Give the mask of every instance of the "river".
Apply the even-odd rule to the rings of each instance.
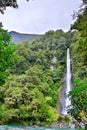
[[[0,130],[82,130],[84,129],[79,129],[73,128],[75,129],[69,128],[65,128],[51,127],[42,127],[30,126],[26,126],[12,125],[1,125],[0,128]]]

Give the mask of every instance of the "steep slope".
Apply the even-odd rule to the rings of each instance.
[[[16,63],[13,62],[13,66],[7,70],[8,72],[8,77],[6,80],[5,84],[1,87],[0,96],[1,105],[0,110],[2,114],[0,116],[0,123],[2,124],[11,123],[15,121],[15,123],[28,124],[30,125],[37,124],[43,125],[50,124],[60,118],[61,118],[58,113],[59,101],[60,92],[62,81],[63,76],[66,69],[66,51],[69,45],[69,43],[73,43],[76,39],[73,39],[73,34],[71,35],[69,31],[69,33],[65,33],[61,30],[56,30],[58,31],[50,31],[48,32],[44,35],[34,40],[28,41],[21,44],[17,45],[16,54],[18,58],[18,62]],[[71,41],[69,38],[70,34],[71,36]],[[51,69],[51,66],[53,66],[53,69]]]
[[[14,43],[18,44],[23,42],[27,40],[31,40],[39,36],[40,35],[32,34],[24,34],[13,31],[12,31],[10,32],[9,32],[11,36]]]

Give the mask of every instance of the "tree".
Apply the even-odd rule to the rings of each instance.
[[[74,24],[71,28],[74,29],[78,30],[80,34],[81,39],[79,43],[79,45],[81,49],[82,52],[80,53],[83,55],[81,55],[83,59],[83,64],[87,65],[87,7],[85,7],[85,8],[81,10],[78,14],[77,19]]]
[[[3,14],[7,7],[19,8],[18,7],[18,5],[17,0],[0,0],[0,12]],[[26,0],[28,1],[30,0]]]
[[[69,111],[72,117],[73,117],[79,122],[85,123],[84,124],[86,128],[87,126],[87,75],[86,77],[87,73],[87,69],[86,71],[87,65],[87,5],[86,7],[87,3],[87,0],[83,0],[83,4],[86,5],[82,7],[77,14],[77,16],[76,20],[72,26],[71,29],[74,29],[78,31],[79,35],[79,39],[77,43],[76,42],[76,46],[75,43],[72,50],[74,53],[73,52],[74,56],[72,54],[73,59],[72,62],[73,60],[74,72],[74,80],[75,80],[73,84],[73,89],[70,93],[71,98],[71,102],[72,106],[70,110]],[[77,80],[78,79],[80,80]]]
[[[4,83],[6,75],[6,69],[9,68],[9,67],[12,63],[14,60],[14,54],[13,53],[15,49],[16,45],[12,44],[11,42],[11,38],[9,34],[7,33],[8,32],[2,29],[0,29],[0,86],[3,82]]]
[[[73,118],[74,117],[78,122],[83,122],[86,126],[87,124],[87,81],[79,80],[75,80],[73,86],[74,84],[74,87],[72,91],[70,92],[72,105],[71,110],[70,108],[69,112]]]

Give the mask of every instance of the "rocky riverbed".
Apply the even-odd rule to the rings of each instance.
[[[74,122],[68,123],[64,123],[60,122],[54,123],[51,125],[52,127],[65,128],[73,128],[71,129],[75,128],[79,128],[86,129],[86,125],[83,123],[79,123],[75,121]]]

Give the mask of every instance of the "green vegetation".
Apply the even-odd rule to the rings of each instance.
[[[11,39],[8,33],[6,33],[8,32],[2,29],[0,29],[0,85],[4,83],[5,82],[4,78],[5,79],[7,74],[6,73],[6,69],[10,67],[12,64],[12,63],[16,61],[15,58],[16,60],[15,54],[13,52],[15,51],[16,47],[16,45],[11,42]]]
[[[70,111],[71,115],[79,122],[83,122],[85,125],[87,121],[87,97],[86,99],[87,95],[87,79],[86,81],[84,80],[85,81],[81,80],[76,80],[76,82],[75,80],[73,84],[74,86],[73,92],[72,90],[70,94],[71,94],[72,107],[73,106],[71,110]]]
[[[30,124],[30,125],[34,124],[38,124],[43,125],[50,124],[56,120],[65,122],[69,122],[71,120],[66,116],[62,116],[58,114],[59,101],[60,89],[62,82],[63,75],[66,70],[66,50],[69,46],[71,49],[72,64],[73,78],[73,89],[70,93],[71,100],[72,106],[69,112],[73,118],[80,122],[84,123],[87,128],[87,6],[84,6],[77,15],[77,19],[71,29],[75,29],[75,31],[71,32],[64,33],[62,30],[52,31],[47,32],[46,34],[37,39],[33,41],[27,41],[21,44],[16,47],[16,45],[12,43],[11,38],[7,31],[1,29],[2,25],[0,22],[0,124],[13,123]],[[11,0],[6,1],[2,0],[0,4],[0,13],[4,14],[4,10],[8,7],[12,7],[17,8],[18,6],[16,0],[11,1]],[[87,0],[83,0],[84,5],[87,5]]]
[[[69,109],[69,114],[80,123],[80,122],[84,123],[87,128],[87,8],[86,6],[78,13],[76,21],[72,26],[71,29],[75,29],[74,31],[70,31],[65,33],[61,30],[54,31],[50,31],[43,35],[37,39],[31,41],[27,41],[21,44],[16,46],[16,45],[12,43],[11,38],[7,31],[0,29],[0,124],[12,123],[31,124],[29,125],[36,124],[43,125],[50,124],[55,121],[70,122],[71,120],[67,116],[63,116],[58,113],[59,103],[59,99],[63,77],[66,70],[66,50],[69,46],[71,50],[72,63],[73,81],[73,88],[69,95],[70,95],[71,99],[72,106],[70,110]],[[2,7],[0,7],[0,13],[4,11]],[[83,0],[84,4],[87,3]],[[0,26],[1,28],[1,23]]]
[[[66,50],[69,45],[68,43],[67,45],[68,39],[68,35],[71,36],[71,43],[73,43],[75,39],[74,33],[65,33],[61,30],[56,30],[58,31],[50,31],[46,33],[46,34],[35,40],[25,42],[19,45],[17,45],[16,52],[15,52],[17,56],[18,60],[16,64],[13,62],[10,68],[6,70],[9,76],[8,77],[5,81],[5,82],[0,88],[0,123],[2,124],[16,122],[14,123],[29,124],[38,124],[43,125],[53,123],[51,122],[56,121],[59,115],[57,111],[59,103],[59,98],[60,88],[62,81],[63,76],[66,69]],[[53,69],[50,69],[52,65]],[[55,61],[54,63],[54,59],[56,59]]]
[[[87,7],[84,7],[78,14],[77,20],[76,21],[72,27],[72,29],[78,30],[78,36],[79,40],[72,45],[71,46],[72,50],[71,48],[72,55],[71,53],[72,59],[73,76],[73,89],[70,94],[72,103],[72,107],[70,111],[69,112],[73,118],[74,117],[78,122],[83,122],[87,128]]]

